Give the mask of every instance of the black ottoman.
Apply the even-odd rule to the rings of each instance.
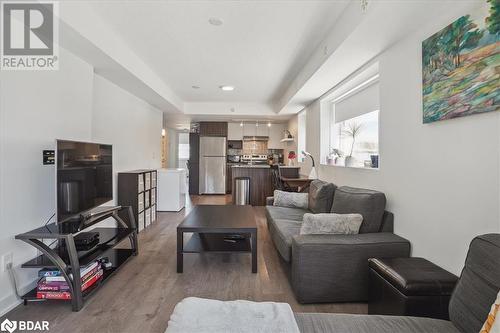
[[[448,307],[450,297],[458,278],[454,275],[425,259],[421,258],[404,258],[380,259],[374,258],[369,260],[369,293],[368,314],[374,314],[397,315],[427,317],[449,320]]]

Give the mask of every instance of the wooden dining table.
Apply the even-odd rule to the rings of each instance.
[[[299,177],[287,177],[281,176],[280,179],[290,187],[293,188],[298,188],[298,192],[305,192],[307,191],[310,184],[313,179],[308,178],[308,177],[303,175],[299,175]]]

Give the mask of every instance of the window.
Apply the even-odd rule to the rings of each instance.
[[[332,153],[330,157],[331,164],[336,165],[340,165],[354,167],[362,167],[371,168],[378,167],[378,131],[378,127],[379,109],[356,117],[337,122],[332,125],[332,146],[331,144]]]
[[[185,144],[181,143],[182,144],[179,144],[178,156],[179,160],[185,160],[189,159],[189,144]]]
[[[178,149],[177,153],[178,159],[178,168],[187,168],[187,162],[189,159],[189,151],[190,153],[189,144],[189,133],[178,133]]]
[[[360,82],[359,77],[356,83],[351,83],[349,88],[344,88],[342,92],[335,94],[322,104],[321,129],[321,143],[327,147],[322,149],[322,164],[347,167],[377,169],[379,168],[379,87],[378,73]]]
[[[302,153],[302,151],[306,151],[306,111],[303,111],[298,114],[298,126],[297,141],[298,139],[297,149],[298,151],[296,152],[297,158],[299,162],[303,162],[305,157]]]

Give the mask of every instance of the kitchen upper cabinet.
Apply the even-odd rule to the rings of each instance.
[[[262,123],[258,125],[257,127],[255,123],[247,123],[249,124],[244,124],[243,129],[243,135],[246,136],[268,136],[269,134],[268,128],[266,123]]]
[[[271,149],[284,149],[284,143],[281,142],[281,140],[284,136],[285,124],[272,124],[272,125],[269,129],[269,135],[268,148]]]
[[[228,140],[242,140],[243,138],[243,127],[239,125],[241,124],[239,123],[228,123]]]
[[[200,136],[210,136],[223,137],[227,137],[228,133],[228,123],[226,122],[200,122]]]
[[[269,136],[269,126],[268,128],[267,124],[260,124],[258,125],[260,126],[256,127],[256,136]]]
[[[243,127],[243,136],[255,136],[257,135],[257,131],[256,128],[255,123],[245,123]]]
[[[228,140],[227,143],[227,147],[230,149],[242,149],[243,143],[243,141],[241,140]]]

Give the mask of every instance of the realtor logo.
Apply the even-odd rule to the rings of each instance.
[[[20,331],[49,331],[49,321],[10,321],[9,319],[5,319],[0,325],[0,331],[5,332],[13,333],[17,329]]]
[[[2,30],[1,39],[1,70],[58,70],[58,2],[15,2],[1,2],[1,24]]]
[[[3,331],[8,331],[9,333],[13,333],[17,328],[17,322],[15,321],[10,321],[9,319],[5,319],[0,325],[0,330]]]

